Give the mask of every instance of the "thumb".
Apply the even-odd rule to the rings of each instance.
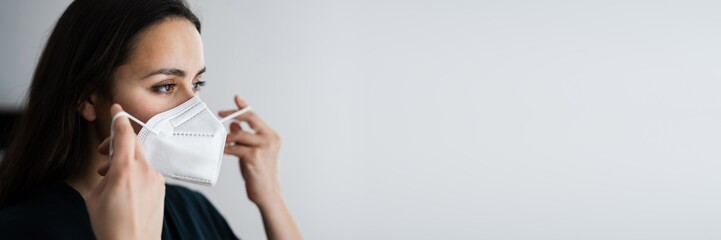
[[[111,123],[111,136],[110,143],[111,165],[123,164],[134,159],[136,143],[136,135],[132,126],[130,123],[126,113],[119,104],[113,104],[111,108],[111,113],[113,117]]]

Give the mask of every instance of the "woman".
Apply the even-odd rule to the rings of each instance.
[[[29,91],[26,108],[12,142],[0,164],[0,235],[5,239],[65,238],[74,239],[110,238],[118,239],[197,238],[217,239],[236,238],[224,218],[200,193],[178,186],[165,184],[163,177],[150,166],[135,136],[142,127],[121,116],[111,125],[111,117],[124,111],[144,122],[159,113],[169,110],[194,97],[205,82],[200,79],[205,69],[199,21],[182,0],[74,0],[57,22],[37,65]],[[280,141],[278,135],[255,114],[251,112],[235,118],[248,123],[256,133],[243,132],[237,123],[232,123],[224,152],[238,157],[248,197],[260,208],[268,239],[300,239],[300,234],[281,196],[276,167]],[[248,105],[237,96],[234,101],[239,109]],[[112,156],[108,156],[111,141],[114,149]],[[232,111],[220,112],[221,117],[229,115]],[[110,140],[110,128],[115,132]]]

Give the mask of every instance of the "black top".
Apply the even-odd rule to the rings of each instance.
[[[78,192],[64,182],[41,189],[23,202],[4,209],[0,212],[0,238],[5,239],[94,239],[88,214],[84,200]],[[238,239],[234,234],[225,219],[203,195],[198,192],[176,185],[166,184],[165,205],[162,234],[162,239]]]

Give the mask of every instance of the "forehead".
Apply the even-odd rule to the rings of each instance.
[[[128,64],[136,71],[144,70],[149,71],[158,68],[171,67],[191,71],[198,71],[196,68],[204,66],[203,49],[200,35],[193,24],[189,21],[181,18],[169,18],[150,26],[141,32],[136,39],[134,46],[128,60]]]

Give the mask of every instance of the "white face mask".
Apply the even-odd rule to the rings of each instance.
[[[227,131],[223,123],[251,110],[250,106],[219,120],[198,96],[194,96],[189,100],[170,110],[157,114],[144,123],[126,112],[119,112],[112,117],[112,125],[118,116],[125,116],[141,125],[142,129],[138,134],[138,139],[143,150],[145,156],[153,168],[168,177],[193,183],[212,186],[216,183],[218,177],[225,145]],[[114,129],[111,124],[111,137],[114,136]],[[113,152],[111,141],[110,152],[111,157]]]

